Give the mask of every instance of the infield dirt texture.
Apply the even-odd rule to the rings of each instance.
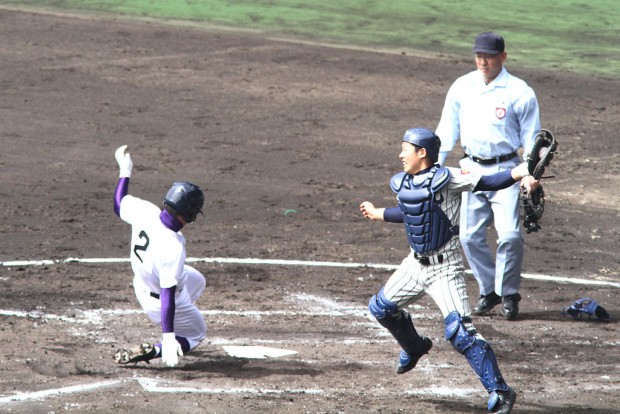
[[[0,294],[0,413],[485,413],[487,396],[465,360],[444,339],[440,311],[427,297],[411,308],[418,331],[431,337],[435,346],[414,371],[400,377],[393,373],[399,347],[367,313],[367,301],[391,275],[389,270],[367,267],[352,268],[196,262],[195,266],[208,277],[207,289],[199,304],[209,325],[208,340],[171,370],[158,363],[133,367],[114,366],[112,356],[117,348],[158,339],[158,331],[139,310],[130,284],[132,276],[128,263],[66,263],[42,265],[5,265],[12,260],[128,257],[129,227],[113,214],[113,192],[119,175],[113,151],[127,143],[135,163],[129,193],[158,203],[173,180],[190,180],[208,188],[205,216],[185,230],[190,258],[255,258],[397,265],[408,250],[401,226],[363,221],[357,207],[363,199],[392,206],[395,200],[387,181],[400,168],[397,156],[403,131],[413,126],[435,128],[449,84],[472,67],[471,59],[426,58],[270,40],[258,35],[179,28],[158,23],[21,12],[0,9],[1,211]],[[543,126],[556,132],[560,146],[549,172],[556,177],[544,181],[547,203],[541,231],[526,236],[525,274],[563,277],[584,283],[561,283],[526,277],[522,285],[521,315],[508,324],[497,311],[473,321],[494,348],[506,380],[519,392],[515,413],[612,414],[620,409],[620,337],[617,323],[573,322],[560,315],[561,308],[586,295],[597,300],[616,318],[620,317],[619,178],[620,84],[615,80],[536,70],[511,70],[510,55],[506,67],[534,87],[541,103]],[[268,346],[298,353],[273,359],[244,359],[227,355],[224,345]],[[466,278],[472,303],[479,297],[474,279]],[[455,150],[448,163],[456,166],[459,154]]]

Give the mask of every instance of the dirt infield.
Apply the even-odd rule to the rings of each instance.
[[[113,150],[128,143],[135,165],[129,193],[158,203],[173,179],[191,180],[208,188],[205,215],[185,231],[190,258],[252,258],[396,265],[408,251],[401,228],[362,220],[357,207],[362,200],[393,204],[388,178],[399,169],[397,154],[403,132],[414,125],[435,128],[448,85],[472,67],[470,59],[430,58],[298,44],[231,32],[202,31],[155,23],[26,13],[0,9],[0,106],[2,138],[0,204],[3,212],[1,261],[79,258],[126,258],[130,230],[111,210],[118,173]],[[208,340],[173,370],[156,364],[120,368],[111,362],[115,348],[158,338],[158,332],[140,312],[132,290],[130,264],[98,262],[0,266],[0,412],[23,413],[99,412],[104,413],[469,413],[486,412],[486,394],[464,359],[444,339],[440,311],[426,298],[411,308],[418,330],[432,338],[435,346],[414,371],[400,377],[393,374],[398,346],[366,312],[367,301],[391,274],[383,268],[195,262],[208,279],[207,290],[199,303],[209,326]],[[513,68],[507,68],[533,85],[541,102],[543,125],[555,132],[561,146],[551,170],[557,177],[544,182],[548,203],[540,233],[527,235],[524,272],[582,279],[585,283],[560,283],[527,277],[523,282],[520,318],[508,324],[497,312],[474,320],[479,331],[492,343],[506,379],[519,392],[515,413],[617,413],[620,408],[620,337],[617,323],[572,322],[560,316],[562,307],[585,295],[597,299],[614,317],[620,317],[619,182],[620,81]],[[224,345],[268,346],[298,352],[294,355],[271,359],[246,359],[227,355]],[[467,283],[472,303],[479,295],[471,276]],[[455,151],[448,162],[454,166],[459,156]]]

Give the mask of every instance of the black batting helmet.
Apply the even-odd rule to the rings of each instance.
[[[174,182],[165,197],[164,204],[170,206],[176,213],[180,214],[187,223],[192,223],[200,212],[201,215],[205,197],[203,191],[196,185],[189,182]]]

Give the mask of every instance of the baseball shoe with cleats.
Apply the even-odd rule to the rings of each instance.
[[[489,409],[488,411],[494,414],[507,414],[511,413],[517,394],[512,388],[508,387],[508,390],[504,391],[494,391],[494,395],[492,398],[493,404],[490,403]]]
[[[421,357],[429,352],[432,347],[432,341],[430,338],[422,336],[422,349],[420,353],[414,356],[409,354],[402,349],[400,353],[399,364],[397,368],[397,374],[403,374],[413,369]]]
[[[494,292],[486,295],[482,295],[472,313],[475,315],[479,315],[484,314],[493,309],[498,304],[502,303],[502,298]]]
[[[517,293],[510,295],[504,296],[503,300],[502,313],[507,320],[515,320],[519,312],[519,307],[518,303],[521,299],[521,295]]]
[[[144,362],[148,363],[157,356],[157,349],[151,344],[146,342],[141,344],[138,350],[136,351],[128,349],[121,349],[117,350],[113,357],[115,362],[118,364],[128,364],[133,363],[134,365],[140,362]]]

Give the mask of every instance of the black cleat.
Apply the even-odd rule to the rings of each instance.
[[[509,414],[512,410],[517,395],[515,391],[509,387],[507,391],[495,391],[497,394],[497,402],[492,406],[494,407],[489,407],[489,412],[496,414]]]
[[[145,342],[146,343],[141,344],[138,351],[131,350],[125,349],[121,349],[117,350],[113,357],[114,361],[118,364],[128,364],[133,363],[134,365],[139,362],[143,362],[150,363],[150,360],[154,359],[157,355],[157,351],[153,345]]]
[[[475,315],[480,315],[486,313],[502,302],[502,298],[494,292],[486,295],[481,296],[478,303],[474,309],[472,313]]]
[[[422,336],[422,350],[419,354],[414,357],[403,350],[401,350],[399,361],[399,364],[397,368],[397,374],[403,374],[413,369],[421,357],[429,352],[433,345],[431,339],[427,337]]]
[[[507,320],[515,320],[519,312],[519,307],[518,303],[521,299],[521,295],[517,293],[510,295],[504,296],[503,300],[502,313]]]

